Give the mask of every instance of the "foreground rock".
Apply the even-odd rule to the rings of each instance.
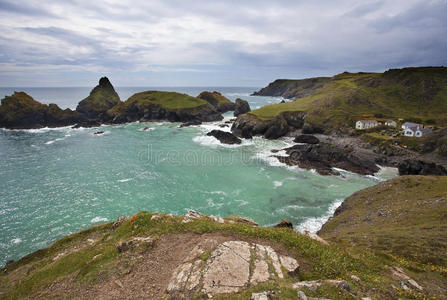
[[[219,130],[212,130],[211,132],[207,133],[207,136],[212,136],[219,140],[221,143],[228,144],[241,144],[242,140],[237,137],[232,134],[232,133]]]
[[[235,102],[235,106],[234,115],[236,117],[242,114],[244,114],[251,111],[251,109],[247,101],[239,98],[237,98]]]
[[[294,166],[295,165],[305,169],[316,169],[317,172],[322,175],[339,175],[339,172],[333,170],[334,167],[363,175],[372,175],[379,170],[379,167],[372,161],[360,158],[334,145],[325,143],[316,144],[295,145],[289,148],[284,149],[289,156],[276,156],[279,161],[288,165]]]
[[[63,110],[55,104],[43,104],[37,101],[30,96],[23,92],[15,92],[12,96],[7,96],[1,100],[0,111],[0,127],[3,127],[13,129],[23,129],[48,127],[69,126],[84,120],[83,116],[79,113],[68,109]]]
[[[227,98],[222,95],[221,93],[215,91],[211,92],[206,91],[201,93],[197,96],[197,98],[202,99],[206,101],[212,105],[216,110],[222,113],[229,111],[235,110],[236,105]]]
[[[107,77],[103,77],[99,80],[99,84],[93,89],[88,97],[78,103],[76,110],[77,111],[85,116],[89,119],[96,119],[103,120],[107,111],[116,105],[121,102],[119,97],[114,88]]]
[[[432,163],[426,162],[419,160],[404,160],[398,164],[399,175],[439,175],[443,176],[447,175],[447,170],[443,166]]]
[[[280,114],[275,118],[271,120],[261,120],[254,115],[247,113],[238,116],[231,129],[236,136],[247,138],[257,135],[261,135],[268,139],[276,139],[296,130],[301,129],[304,124],[305,117],[305,113],[300,111],[293,112],[285,112]]]
[[[173,273],[169,284],[167,290],[171,295],[182,294],[198,290],[208,295],[212,295],[224,293],[234,293],[244,288],[256,285],[262,282],[272,280],[276,277],[283,278],[284,276],[282,268],[292,275],[298,274],[299,270],[299,264],[294,258],[279,255],[274,249],[269,246],[241,241],[230,241],[218,244],[216,240],[208,239],[193,248],[182,264],[178,266]],[[204,253],[208,253],[212,251],[204,264],[203,257]]]

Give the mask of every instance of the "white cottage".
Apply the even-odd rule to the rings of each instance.
[[[385,126],[393,127],[397,127],[397,123],[393,120],[388,120],[385,122]]]
[[[402,124],[402,129],[405,130],[408,128],[418,127],[423,128],[424,128],[424,125],[422,124],[414,123],[410,122],[406,122]]]
[[[404,135],[410,137],[421,137],[425,135],[430,133],[432,130],[428,128],[424,128],[418,125],[419,126],[407,126],[405,130],[404,128]]]
[[[379,124],[379,122],[375,120],[360,120],[356,122],[356,124],[355,128],[359,130],[361,130],[373,128],[378,126]]]

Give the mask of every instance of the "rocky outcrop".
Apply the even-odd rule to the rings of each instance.
[[[319,139],[316,137],[312,135],[299,135],[301,136],[297,136],[294,140],[294,142],[299,143],[313,144],[317,144],[319,143]]]
[[[232,134],[232,133],[219,130],[212,130],[211,132],[207,133],[207,136],[212,136],[219,140],[221,143],[228,144],[241,144],[242,140],[237,137]]]
[[[281,79],[276,80],[268,85],[268,86],[254,93],[251,95],[264,96],[283,97],[289,99],[305,97],[311,95],[321,89],[325,84],[332,79],[324,77],[320,77],[318,78],[313,78],[297,80]]]
[[[293,224],[289,221],[286,219],[282,219],[279,223],[274,226],[276,228],[286,228],[293,229]]]
[[[212,105],[218,112],[225,113],[225,112],[235,110],[236,105],[227,98],[220,93],[215,91],[213,92],[204,91],[197,96],[197,98],[202,99],[206,101]]]
[[[136,93],[127,100],[118,104],[111,109],[107,111],[109,122],[114,123],[123,123],[139,121],[164,120],[175,122],[188,122],[217,121],[223,119],[222,115],[210,104],[207,101],[184,94],[174,92],[152,91],[145,91],[147,92]]]
[[[219,244],[215,239],[207,239],[194,247],[189,254],[184,260],[174,271],[166,291],[173,296],[193,292],[199,290],[203,293],[209,295],[235,293],[247,287],[254,286],[260,283],[268,281],[276,277],[284,278],[283,268],[291,276],[297,276],[299,272],[299,264],[294,258],[287,256],[280,255],[270,246],[242,241],[229,241]],[[204,254],[209,253],[204,261]]]
[[[360,158],[334,145],[326,143],[321,143],[317,144],[313,144],[297,145],[284,149],[289,156],[276,156],[278,160],[288,165],[296,165],[301,168],[310,169],[316,169],[317,172],[322,175],[339,175],[339,172],[332,169],[335,167],[363,175],[372,175],[379,170],[376,164],[372,161]]]
[[[3,127],[13,129],[20,129],[65,126],[72,125],[83,120],[83,116],[79,113],[68,109],[63,110],[55,104],[43,104],[37,101],[30,96],[23,92],[15,92],[12,96],[7,96],[1,100],[0,111],[0,127]]]
[[[268,139],[276,139],[286,135],[291,132],[303,127],[305,117],[305,113],[300,111],[296,111],[294,112],[284,112],[280,114],[275,118],[271,120],[259,120],[256,116],[249,113],[245,114],[239,115],[233,125],[231,131],[237,136],[248,138],[257,135],[262,135]]]
[[[79,103],[76,109],[79,113],[83,114],[86,118],[91,119],[95,119],[104,120],[105,114],[107,111],[116,105],[121,102],[119,97],[114,88],[107,77],[103,77],[99,80],[99,84],[93,89],[88,97],[81,101]]]
[[[398,164],[399,175],[440,175],[444,176],[447,175],[447,170],[442,165],[438,165],[434,163],[427,162],[420,160],[404,160]]]
[[[251,109],[247,101],[239,98],[237,98],[235,102],[234,116],[236,116],[236,117],[242,114],[244,114],[251,111]]]

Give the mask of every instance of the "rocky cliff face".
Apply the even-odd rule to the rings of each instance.
[[[262,135],[268,139],[275,139],[284,136],[297,129],[301,129],[303,127],[305,119],[305,113],[298,111],[294,112],[285,112],[278,115],[275,119],[264,121],[249,113],[239,115],[235,122],[233,123],[231,131],[236,135],[245,138],[249,138],[255,135]]]
[[[247,101],[239,98],[237,98],[235,102],[234,116],[236,117],[242,114],[243,114],[247,113],[251,111],[251,109]]]
[[[202,99],[206,101],[212,105],[218,112],[223,113],[235,110],[235,103],[231,102],[228,98],[224,97],[221,93],[215,91],[213,92],[204,91],[197,96],[197,98]]]
[[[281,97],[288,99],[292,99],[305,97],[310,95],[316,92],[322,88],[326,83],[330,81],[330,78],[322,77],[314,78],[296,80],[286,79],[278,79],[271,83],[266,87],[258,91],[253,93],[252,95],[264,96]]]
[[[103,119],[104,114],[110,109],[114,106],[121,102],[119,97],[114,88],[107,77],[103,77],[99,80],[99,84],[93,89],[88,97],[78,103],[77,109],[75,110],[84,115],[89,119]]]
[[[68,109],[63,110],[55,104],[43,104],[37,101],[30,96],[23,92],[15,92],[12,96],[7,96],[1,101],[0,112],[0,127],[16,129],[37,128],[46,127],[67,126],[83,120],[83,116],[79,113]]]

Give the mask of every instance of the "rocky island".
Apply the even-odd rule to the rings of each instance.
[[[235,104],[217,92],[210,93],[206,92],[200,94],[198,98],[174,92],[148,91],[135,94],[125,101],[121,101],[113,86],[107,77],[102,77],[97,86],[93,89],[88,97],[79,102],[75,111],[68,109],[62,110],[55,104],[45,105],[35,100],[24,92],[17,92],[2,99],[0,107],[0,127],[11,129],[24,129],[65,126],[73,125],[77,127],[87,127],[98,126],[102,124],[114,124],[141,121],[164,120],[174,122],[190,122],[199,123],[203,121],[217,121],[223,118],[220,113],[235,109]]]

